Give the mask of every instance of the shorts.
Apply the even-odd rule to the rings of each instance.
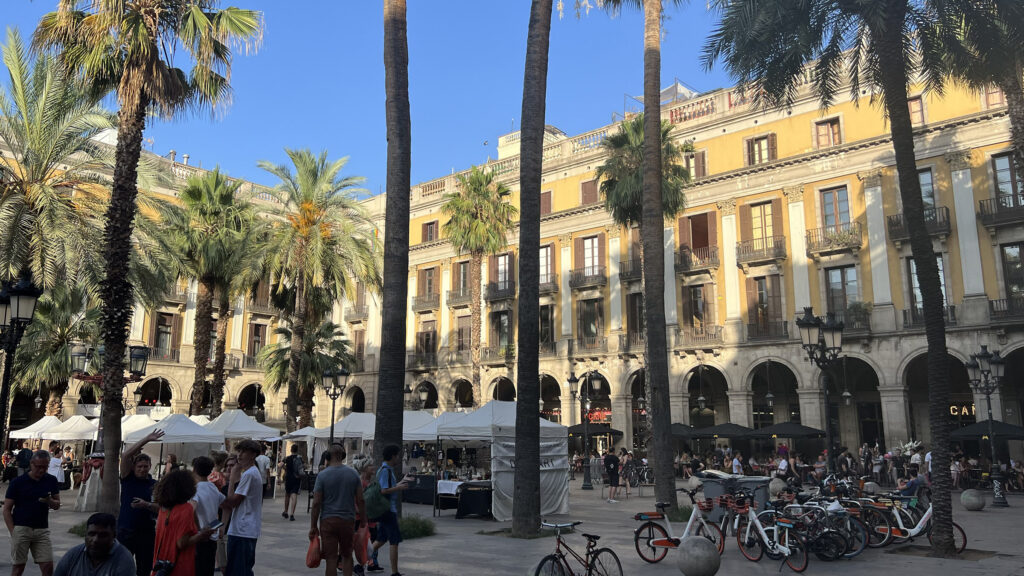
[[[374,541],[379,542],[386,542],[392,545],[397,545],[402,541],[400,533],[399,525],[397,516],[395,512],[388,511],[377,520],[377,533]]]
[[[30,550],[35,564],[53,563],[53,552],[50,537],[50,530],[46,528],[37,529],[24,526],[15,526],[11,536],[11,560],[13,565],[27,565]]]
[[[297,478],[286,478],[285,483],[285,490],[286,494],[299,494],[300,490],[301,481]]]
[[[609,473],[608,478],[608,482],[609,486],[614,487],[619,487],[619,473]]]
[[[329,559],[346,558],[352,555],[355,523],[353,520],[336,517],[330,517],[320,519],[320,534],[322,555],[325,560]]]

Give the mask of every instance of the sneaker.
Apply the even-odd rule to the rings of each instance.
[[[366,570],[368,572],[382,572],[383,568],[378,564],[375,562],[367,565]]]
[[[353,573],[360,576],[364,574],[364,570],[363,566],[359,564],[355,564],[353,567]]]
[[[282,515],[283,518],[287,519],[288,517],[288,516],[287,512],[283,512]]]
[[[618,503],[618,501],[613,499],[609,499],[609,503]]]
[[[290,521],[295,521],[295,519],[294,515],[291,515],[289,518]]]

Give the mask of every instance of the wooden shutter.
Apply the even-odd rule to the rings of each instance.
[[[717,211],[714,210],[707,212],[708,246],[718,246],[717,223],[718,216]]]
[[[583,238],[575,238],[573,247],[574,257],[574,269],[578,270],[583,268],[584,255],[583,242]]]
[[[758,303],[757,284],[754,278],[747,276],[746,281],[747,307],[748,307],[748,323],[753,324],[757,323],[757,307]]]
[[[516,260],[515,253],[511,252],[507,253],[508,276],[507,276],[510,282],[514,282],[518,277],[516,273]]]
[[[746,142],[746,166],[750,166],[754,165],[755,161],[754,147],[755,139],[747,139]]]
[[[576,308],[577,330],[577,338],[581,338],[585,336],[584,325],[585,325],[583,312],[584,308],[584,301],[578,299]]]
[[[540,197],[540,214],[543,216],[552,213],[552,191],[542,191]]]
[[[775,198],[771,202],[773,233],[774,236],[783,236],[783,231],[782,203],[781,198]],[[766,247],[775,245],[766,243]]]
[[[679,232],[679,246],[681,251],[685,250],[690,248],[692,242],[691,229],[689,217],[684,216],[679,218],[678,222]]]
[[[688,286],[683,285],[681,291],[681,299],[683,314],[683,326],[693,326],[693,317],[692,302],[690,296],[690,290]]]
[[[704,319],[705,325],[717,325],[717,318],[715,314],[716,310],[714,298],[714,284],[705,284],[701,287],[705,304]]]
[[[178,314],[172,315],[171,328],[171,334],[170,345],[172,349],[179,349],[181,344],[182,330],[182,317]]]
[[[775,161],[777,158],[777,136],[774,132],[768,135],[768,151],[769,161]]]
[[[488,261],[488,282],[492,283],[497,282],[497,259],[496,255],[490,255]]]
[[[781,299],[781,278],[779,274],[774,274],[767,277],[767,286],[769,298],[768,307],[768,315],[771,320],[782,320]]]
[[[417,273],[417,295],[422,297],[425,293],[425,284],[426,270],[419,270]]]
[[[248,332],[246,350],[249,355],[254,355],[254,345],[256,329],[256,324],[250,323],[248,326]]]
[[[752,225],[751,206],[748,204],[739,205],[740,236],[741,240],[749,240],[753,238],[752,229]]]
[[[365,286],[362,282],[358,282],[356,286],[355,303],[356,306],[363,306],[365,303]]]
[[[639,260],[642,252],[642,245],[639,233],[639,227],[634,227],[630,229],[631,250],[630,259]]]
[[[597,179],[583,182],[582,187],[582,204],[587,205],[592,204],[597,202],[599,198],[597,184]]]
[[[690,175],[694,179],[699,179],[704,177],[707,175],[706,160],[706,151],[702,151],[695,152],[693,165],[694,167],[694,174]]]
[[[356,358],[362,358],[364,354],[365,346],[365,330],[357,330],[353,332],[353,345]]]
[[[601,267],[606,266],[606,249],[605,234],[601,233],[597,235],[598,251],[598,266]]]

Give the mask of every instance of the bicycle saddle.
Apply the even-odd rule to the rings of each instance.
[[[667,508],[671,506],[671,504],[670,503],[662,502],[657,502],[656,504],[656,508],[660,509],[659,510]]]
[[[592,542],[597,542],[600,538],[601,537],[597,535],[585,534],[585,533],[581,535],[584,537],[588,540]]]

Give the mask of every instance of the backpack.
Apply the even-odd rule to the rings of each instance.
[[[32,451],[28,449],[23,448],[17,453],[16,457],[16,461],[17,467],[21,468],[28,469],[30,465],[32,455]]]
[[[389,498],[383,494],[379,479],[376,479],[366,487],[363,493],[366,516],[370,520],[376,520],[391,510],[391,503]],[[390,472],[392,484],[394,484],[394,475]],[[380,470],[376,476],[380,477]]]
[[[302,477],[301,471],[299,468],[299,458],[294,454],[288,456],[285,460],[286,469],[288,477],[297,479]]]

